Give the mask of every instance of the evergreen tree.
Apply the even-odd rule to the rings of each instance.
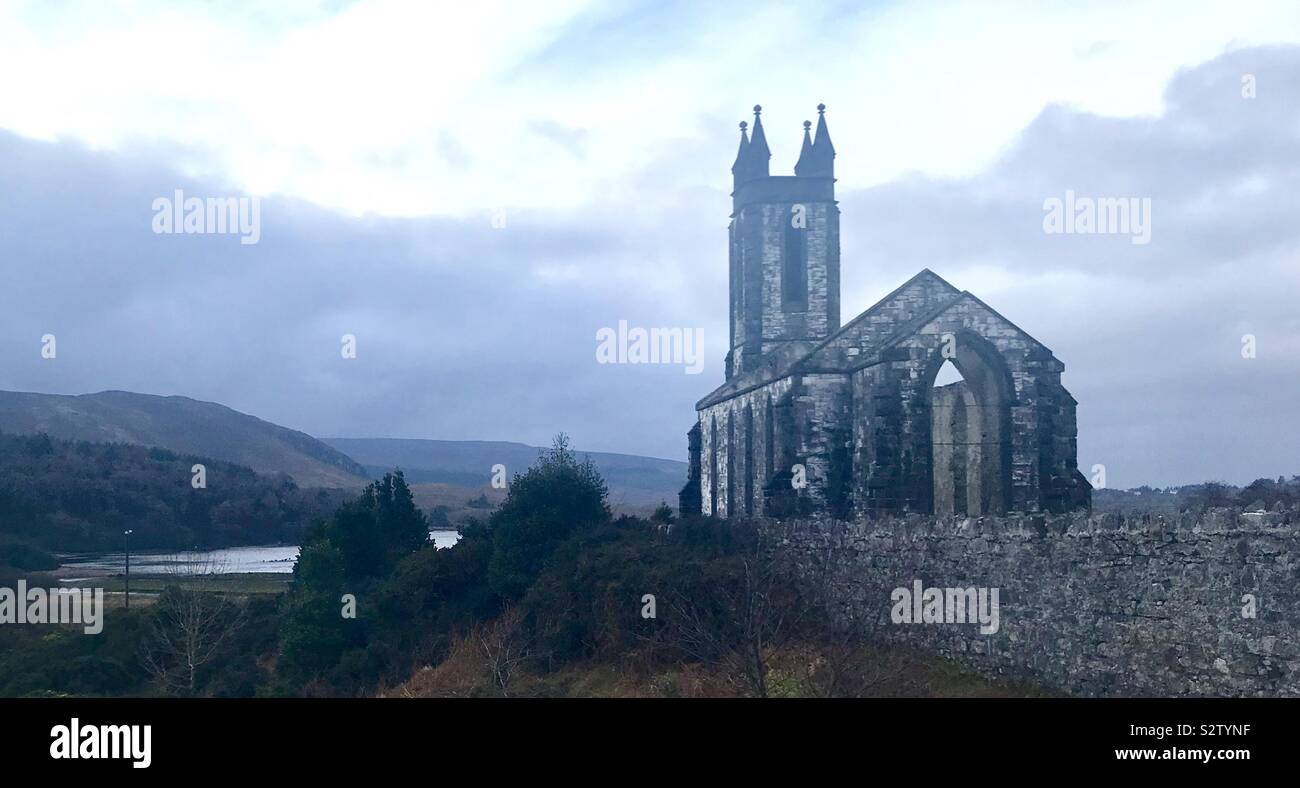
[[[294,569],[294,583],[284,600],[280,629],[281,661],[279,669],[284,673],[301,679],[321,672],[335,665],[346,643],[345,621],[341,614],[344,585],[344,557],[341,551],[327,541],[320,540],[304,546]]]
[[[388,575],[401,558],[423,547],[428,541],[429,531],[427,518],[416,506],[401,471],[395,471],[368,485],[359,497],[342,505],[324,529],[324,537],[341,551],[344,559],[345,575],[348,579],[376,578]]]
[[[496,592],[507,597],[518,597],[526,590],[556,547],[573,533],[608,521],[610,517],[607,501],[608,492],[606,484],[589,459],[579,462],[569,446],[567,435],[559,434],[554,443],[526,473],[514,476],[506,499],[489,519],[494,548],[489,568],[489,581]]]
[[[650,517],[650,521],[658,524],[667,525],[673,523],[675,518],[672,508],[665,502],[661,502]]]

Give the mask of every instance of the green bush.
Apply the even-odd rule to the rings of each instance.
[[[489,522],[493,538],[493,552],[489,567],[489,581],[497,593],[509,599],[520,597],[532,583],[555,548],[572,534],[608,521],[610,516],[607,504],[608,491],[604,481],[589,460],[579,462],[569,447],[567,437],[561,434],[550,449],[525,474],[514,476],[505,502],[491,515]]]
[[[341,615],[345,560],[342,552],[327,540],[319,540],[303,546],[294,571],[294,581],[291,589],[282,599],[280,637],[281,652],[279,669],[287,676],[304,680],[335,665],[347,642],[343,619]]]

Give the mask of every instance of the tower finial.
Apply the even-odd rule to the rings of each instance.
[[[742,120],[739,124],[740,132],[740,140],[737,154],[732,169],[734,180],[737,184],[744,178],[746,169],[748,165],[747,156],[747,152],[750,144],[747,135],[747,129],[748,125],[747,121]]]
[[[804,120],[803,125],[804,132],[800,155],[794,169],[796,175],[811,175],[816,167],[814,146],[810,136],[811,121]]]
[[[771,155],[766,139],[761,119],[761,105],[755,104],[754,109],[755,117],[752,129],[749,148],[747,155],[749,164],[746,173],[749,178],[760,178],[769,176],[769,162]]]
[[[819,116],[815,135],[809,147],[807,130],[810,124],[805,122],[805,148],[796,167],[796,174],[814,177],[833,177],[833,164],[836,153],[830,138],[825,116],[825,103],[817,105]]]

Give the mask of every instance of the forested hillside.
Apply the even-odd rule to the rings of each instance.
[[[131,545],[143,549],[185,549],[297,541],[303,528],[317,517],[328,516],[347,495],[342,489],[302,489],[286,475],[265,476],[239,465],[135,445],[60,441],[45,435],[21,436],[0,433],[0,538],[30,543],[51,551],[96,551],[122,548],[123,530],[132,530]],[[206,468],[206,489],[192,487],[192,466],[201,462]]]

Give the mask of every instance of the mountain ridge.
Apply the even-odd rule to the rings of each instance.
[[[369,480],[365,468],[351,458],[306,433],[278,425],[224,405],[180,395],[154,395],[113,389],[89,394],[72,395],[0,391],[0,431],[21,435],[43,433],[60,440],[146,445],[235,463],[265,474],[285,473],[303,487],[361,487]]]
[[[317,438],[217,403],[180,395],[157,395],[112,389],[88,394],[49,394],[0,390],[0,432],[21,435],[46,434],[57,440],[142,445],[243,465],[260,474],[288,474],[300,487],[356,488],[394,468],[401,468],[412,485],[440,492],[429,500],[455,500],[469,493],[491,492],[492,468],[498,464],[506,466],[507,478],[527,470],[545,449],[520,442],[405,438]],[[589,457],[609,485],[611,505],[620,510],[638,510],[664,502],[675,504],[677,492],[686,479],[686,462],[623,453],[575,451],[579,456]]]
[[[504,465],[508,478],[525,471],[545,448],[512,441],[459,441],[436,439],[390,438],[335,438],[320,439],[370,469],[399,467],[412,483],[447,483],[467,487],[480,487],[491,482],[493,465]],[[643,507],[665,502],[675,505],[677,493],[686,480],[687,466],[686,462],[611,452],[591,452],[575,448],[578,457],[589,457],[610,488],[610,503],[617,507]]]

